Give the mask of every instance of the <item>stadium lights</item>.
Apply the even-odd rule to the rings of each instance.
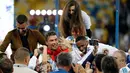
[[[30,10],[30,15],[34,15],[35,14],[35,10]]]
[[[51,10],[47,10],[47,15],[51,15],[52,13],[52,11]]]
[[[62,15],[63,11],[64,10],[58,10],[58,14],[61,15]]]
[[[48,25],[46,25],[43,27],[44,31],[49,31],[50,30],[50,26]]]
[[[46,10],[42,10],[41,13],[42,15],[46,15],[47,13],[47,11]]]
[[[54,15],[56,15],[56,10],[53,10],[52,13]]]
[[[41,13],[41,11],[40,10],[36,10],[36,15],[40,15]]]
[[[51,14],[56,15],[56,12],[57,10],[49,10],[51,9],[47,10],[32,10],[34,9],[30,10],[29,14],[30,12],[30,15],[53,15]],[[58,10],[58,11],[58,15],[62,15],[63,11],[64,10]]]

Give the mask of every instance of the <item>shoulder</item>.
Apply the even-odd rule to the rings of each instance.
[[[130,70],[127,66],[125,67],[124,67],[119,70],[120,72],[121,73],[128,73]]]
[[[43,35],[37,30],[28,29],[28,32],[35,35]]]
[[[81,10],[81,14],[83,18],[83,19],[88,20],[90,19],[90,17],[85,11]]]
[[[83,14],[87,14],[85,11],[81,10],[82,15]]]
[[[27,67],[13,67],[14,69],[14,73],[37,73],[37,72]]]
[[[17,31],[17,29],[14,29],[10,31],[6,34],[9,36],[13,35],[18,34]]]
[[[23,68],[24,72],[26,69],[26,72],[31,73],[37,73],[37,72],[27,67],[26,66],[24,70]]]
[[[38,32],[40,31],[36,30],[28,29],[29,32]]]
[[[9,33],[13,33],[17,31],[17,29],[14,29],[8,32]]]
[[[81,10],[82,17],[83,16],[85,16],[90,17],[88,15],[85,11]]]

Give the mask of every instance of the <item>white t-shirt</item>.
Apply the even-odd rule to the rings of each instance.
[[[127,64],[127,65],[119,70],[119,73],[130,73],[130,68],[127,66],[130,64]]]
[[[106,49],[109,51],[108,55],[112,56],[114,52],[118,50],[118,49],[112,46],[106,44],[100,43],[99,44],[98,52],[96,53],[103,53],[103,50]]]
[[[14,64],[13,66],[14,70],[13,73],[39,73],[29,68],[25,65],[21,64]]]
[[[86,29],[90,29],[91,25],[91,21],[89,16],[88,16],[86,12],[82,11],[81,12],[81,16],[82,14],[83,21],[85,25]]]
[[[78,50],[73,50],[71,53],[73,59],[72,62],[74,63],[83,64],[83,63],[92,52],[94,48],[93,47],[93,46],[88,45],[88,48],[85,49],[87,49],[87,53],[82,57],[80,55],[82,52]]]

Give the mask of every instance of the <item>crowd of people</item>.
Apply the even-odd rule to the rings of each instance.
[[[91,39],[92,35],[91,28],[90,30],[91,24],[90,17],[88,14],[81,10],[79,4],[74,0],[69,0],[66,4],[63,9],[63,14],[60,19],[59,26],[60,37],[57,36],[55,31],[50,31],[43,35],[40,31],[28,28],[28,17],[23,14],[18,15],[16,19],[16,28],[8,32],[5,38],[0,45],[0,73],[129,73],[130,71],[130,50],[127,52],[118,49],[109,45],[100,42],[100,39]],[[11,58],[8,58],[6,53],[4,53],[10,43],[12,52]],[[40,48],[36,46],[41,45]]]

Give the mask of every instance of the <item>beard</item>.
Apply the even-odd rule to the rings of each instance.
[[[87,49],[83,49],[85,50],[79,50],[84,54],[88,53],[87,52]]]
[[[20,35],[25,36],[27,32],[27,30],[19,30]]]

